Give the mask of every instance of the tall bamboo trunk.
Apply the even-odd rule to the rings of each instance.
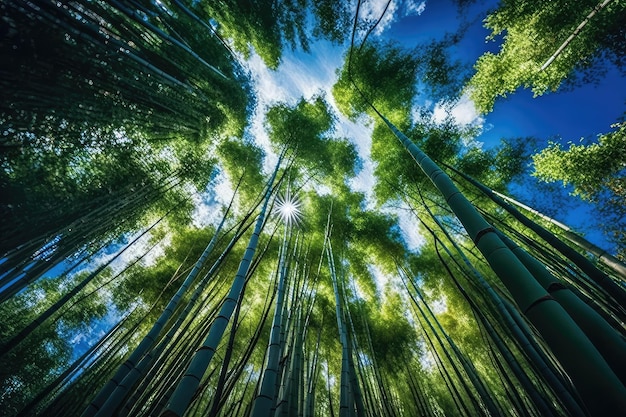
[[[621,277],[622,280],[626,281],[626,265],[609,253],[573,231],[570,227],[510,197],[492,190],[493,193],[507,202],[530,212],[544,220],[560,228],[563,232],[562,236],[580,248],[594,255],[599,261],[612,270],[615,275]]]
[[[131,354],[118,370],[110,381],[103,387],[80,417],[98,416],[102,417],[111,415],[118,408],[134,383],[125,380],[126,384],[120,384],[130,372],[135,372],[134,381],[141,377],[142,372],[138,372],[137,365],[142,357],[153,347],[161,332],[178,307],[183,298],[196,279],[199,273],[216,244],[233,202],[232,199],[213,236],[194,265],[190,272],[150,330]]]
[[[281,353],[280,348],[280,336],[283,318],[282,314],[286,288],[286,276],[287,272],[286,261],[288,225],[285,225],[280,257],[279,264],[279,277],[276,302],[267,355],[267,365],[263,372],[260,391],[254,400],[251,417],[270,417],[275,406],[276,390],[276,384]]]
[[[566,312],[536,281],[532,275],[498,237],[494,230],[461,193],[448,176],[425,154],[389,121],[374,108],[377,113],[407,150],[441,193],[493,270],[512,295],[520,309],[533,322],[573,380],[590,411],[596,416],[604,416],[610,414],[613,410],[626,409],[626,389],[614,372],[594,346]]]
[[[514,207],[509,204],[485,186],[472,178],[457,170],[447,166],[477,188],[494,202],[504,209],[520,222],[533,231],[569,259],[602,288],[621,306],[626,306],[626,289],[622,288],[603,272],[601,271],[586,258],[564,243],[549,231],[530,219]]]
[[[222,306],[219,316],[215,319],[203,344],[196,352],[185,374],[176,387],[164,410],[160,415],[164,417],[174,416],[178,417],[182,416],[192,400],[203,376],[210,362],[225,331],[231,316],[241,295],[245,282],[245,278],[257,248],[259,237],[265,223],[266,212],[272,193],[272,188],[284,155],[281,155],[265,190],[264,202],[256,222],[255,228],[249,242],[227,297]]]

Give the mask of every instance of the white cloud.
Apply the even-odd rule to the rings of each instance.
[[[389,281],[390,277],[381,271],[379,267],[375,264],[369,264],[368,267],[369,272],[371,273],[374,279],[377,289],[380,294],[383,294],[385,286]]]
[[[475,127],[482,128],[484,124],[485,120],[477,111],[475,105],[468,95],[464,94],[460,99],[451,105],[447,102],[438,102],[435,106],[433,112],[433,120],[438,123],[441,123],[450,116],[459,127]]]
[[[404,4],[406,4],[407,15],[420,15],[425,11],[426,7],[426,1],[408,1]]]
[[[380,18],[387,4],[387,0],[372,0],[361,3],[360,18],[367,21],[375,21]],[[392,0],[377,26],[372,33],[379,35],[385,31],[396,19],[395,13],[397,8],[397,1]]]
[[[326,92],[327,99],[331,95],[330,92],[337,78],[336,71],[343,63],[342,50],[337,46],[325,41],[317,41],[312,44],[310,53],[300,51],[285,53],[279,69],[274,71],[267,68],[260,57],[254,53],[247,63],[249,69],[252,76],[254,87],[257,93],[257,106],[249,129],[249,133],[257,144],[267,152],[264,169],[268,172],[273,169],[278,157],[270,152],[270,141],[264,126],[264,117],[268,107],[279,102],[294,104],[302,97],[308,99],[322,92]]]
[[[152,266],[156,264],[157,259],[163,256],[165,249],[171,241],[171,237],[168,234],[155,245],[151,238],[151,233],[147,233],[133,243],[130,247],[126,248],[127,245],[132,242],[144,231],[142,230],[130,236],[126,236],[124,244],[116,244],[110,245],[95,255],[88,264],[77,269],[74,273],[85,271],[92,271],[115,258],[108,266],[116,274],[120,272],[128,265],[143,255],[139,263],[144,266]]]
[[[367,21],[375,21],[383,15],[382,18],[374,30],[372,34],[379,35],[385,31],[395,22],[405,17],[417,15],[421,15],[424,11],[426,7],[426,1],[406,0],[392,0],[385,12],[388,0],[370,0],[362,3],[360,11],[360,19]]]
[[[222,220],[223,213],[222,208],[228,205],[234,193],[233,187],[227,175],[220,171],[212,182],[208,186],[206,191],[200,194],[192,194],[192,199],[194,206],[194,211],[192,215],[193,222],[191,223],[196,227],[201,228],[211,224],[216,225]]]
[[[111,264],[112,269],[117,272],[122,270],[127,265],[144,254],[140,261],[143,266],[154,266],[157,260],[164,255],[165,248],[170,245],[171,236],[167,235],[155,245],[152,241],[152,237],[151,233],[147,233],[129,248],[117,259]]]
[[[409,250],[417,252],[426,241],[425,237],[419,233],[419,230],[417,226],[419,222],[409,210],[403,209],[392,210],[393,214],[398,215],[398,224],[402,233],[402,235],[406,243]]]
[[[337,126],[337,134],[338,136],[347,138],[355,145],[358,155],[362,162],[362,168],[355,178],[350,180],[349,184],[354,191],[361,192],[365,194],[368,201],[372,206],[373,196],[373,189],[375,184],[374,171],[374,165],[371,159],[371,139],[373,128],[371,124],[363,121],[353,122],[341,116]],[[331,96],[331,104],[335,109],[336,113],[339,114],[339,110],[335,106],[334,101]]]
[[[430,303],[430,307],[433,312],[434,313],[438,315],[444,313],[448,311],[447,304],[447,299],[443,294],[440,298],[436,299]]]
[[[325,41],[319,41],[311,44],[311,53],[295,52],[286,54],[281,65],[277,71],[270,71],[258,56],[254,54],[248,63],[258,95],[258,104],[250,129],[250,133],[258,145],[268,152],[265,164],[265,171],[272,170],[278,158],[269,152],[270,141],[263,125],[264,117],[267,107],[279,102],[285,102],[293,104],[302,97],[309,99],[321,92],[325,92],[328,103],[338,117],[335,136],[348,138],[355,146],[359,157],[363,162],[362,170],[350,183],[354,190],[365,193],[369,201],[374,185],[373,166],[370,155],[372,126],[362,121],[355,123],[345,118],[336,106],[331,90],[337,79],[337,69],[343,65],[342,48]]]

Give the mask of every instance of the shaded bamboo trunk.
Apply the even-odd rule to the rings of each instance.
[[[493,228],[489,225],[440,168],[401,132],[374,108],[377,113],[416,161],[419,166],[442,194],[494,271],[513,296],[520,309],[535,325],[572,378],[588,408],[595,416],[604,416],[617,409],[626,409],[626,388],[590,341],[565,311],[536,281],[532,275],[498,237]]]
[[[185,374],[179,382],[163,412],[159,413],[161,417],[182,416],[192,400],[203,376],[215,352],[243,290],[246,276],[258,244],[259,236],[265,222],[266,213],[272,193],[272,187],[282,161],[284,153],[279,159],[265,191],[264,202],[256,222],[255,228],[242,259],[228,295],[222,306],[219,316],[215,319],[203,344],[196,352]]]
[[[626,280],[626,265],[609,253],[597,246],[578,234],[574,232],[566,225],[518,201],[510,197],[492,190],[493,193],[507,202],[530,212],[544,220],[560,228],[563,232],[562,236],[580,248],[592,254],[602,263],[613,271],[618,276],[622,278],[622,280]]]
[[[626,290],[618,285],[609,277],[605,273],[601,271],[586,258],[564,243],[549,231],[533,221],[494,193],[488,188],[474,179],[451,167],[447,166],[449,168],[473,185],[494,202],[511,214],[512,216],[534,232],[569,259],[602,288],[621,306],[626,306]]]

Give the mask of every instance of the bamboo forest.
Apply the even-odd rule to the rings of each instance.
[[[605,417],[626,416],[626,51],[626,0],[0,0],[0,416],[60,416],[445,417]]]

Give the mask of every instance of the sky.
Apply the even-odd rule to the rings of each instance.
[[[626,79],[613,70],[596,85],[587,85],[570,91],[533,98],[529,91],[519,91],[508,98],[497,102],[493,112],[485,116],[478,115],[471,100],[465,96],[449,111],[459,124],[480,126],[482,132],[476,139],[486,147],[496,146],[502,138],[534,136],[546,140],[561,136],[564,142],[577,140],[582,136],[592,136],[606,131],[624,112]],[[258,98],[258,104],[248,133],[264,148],[269,148],[269,139],[265,130],[263,117],[268,106],[278,102],[296,103],[301,97],[310,98],[323,92],[330,104],[334,106],[331,91],[349,45],[335,45],[323,40],[311,43],[310,52],[285,50],[281,66],[277,71],[270,71],[254,52],[247,63]],[[422,42],[441,37],[457,28],[460,18],[451,0],[394,0],[373,35],[378,38],[395,40],[409,49]],[[356,190],[371,194],[374,183],[372,164],[369,157],[371,126],[366,122],[354,123],[344,118],[335,107],[339,119],[335,136],[350,138],[355,143],[364,166],[351,185]],[[485,43],[488,31],[482,27],[482,19],[492,1],[480,1],[461,17],[472,23],[457,50],[459,59],[472,63],[486,50],[497,51],[498,43]],[[198,227],[219,221],[220,214],[216,207],[228,204],[232,191],[227,179],[219,174],[205,195],[196,195],[194,221]],[[416,220],[406,211],[396,211],[408,248],[417,250],[425,240],[417,234]],[[122,253],[112,264],[113,271],[119,271],[151,247],[146,237]],[[89,267],[94,268],[112,258],[122,246],[138,236],[139,232],[132,236],[124,236],[123,241],[101,252]],[[579,209],[557,218],[575,228],[588,223],[590,214]],[[377,18],[383,10],[387,0],[370,0],[365,2],[361,17]],[[143,264],[150,264],[163,254],[163,248],[170,243],[167,236],[143,258]],[[89,344],[84,333],[77,333],[75,355],[80,354]],[[442,120],[446,115],[444,108],[440,103],[433,103],[434,118]],[[599,246],[608,246],[598,233],[592,233],[587,236]],[[110,324],[116,320],[121,312],[112,312],[103,320]],[[265,162],[268,171],[275,165],[276,159],[270,155]]]
[[[604,132],[624,113],[624,94],[626,87],[626,79],[613,70],[596,85],[586,85],[570,91],[533,98],[529,90],[521,90],[505,99],[498,100],[493,112],[485,116],[478,115],[471,100],[464,95],[450,111],[459,124],[480,126],[482,133],[475,139],[487,147],[496,146],[502,138],[534,136],[543,140],[543,144],[560,136],[563,143]],[[280,67],[275,71],[268,69],[259,56],[253,53],[247,63],[258,99],[258,104],[248,133],[262,148],[269,149],[269,139],[264,127],[264,117],[267,107],[278,102],[296,103],[302,97],[308,99],[320,93],[324,93],[338,117],[335,136],[349,138],[355,144],[363,163],[363,168],[351,184],[354,190],[363,192],[370,197],[374,185],[373,166],[369,156],[371,141],[371,127],[366,120],[355,123],[345,119],[334,105],[331,90],[337,78],[337,72],[342,66],[348,44],[338,45],[322,40],[311,43],[310,52],[285,50]],[[384,18],[372,36],[396,41],[410,49],[423,42],[442,37],[448,32],[456,30],[461,18],[451,0],[393,0]],[[461,16],[471,24],[457,50],[459,59],[472,63],[487,50],[496,52],[499,46],[497,42],[485,43],[489,31],[482,26],[482,20],[493,1],[479,1]],[[199,227],[219,222],[221,212],[218,207],[227,205],[232,195],[232,188],[225,175],[218,175],[205,194],[194,194],[196,210],[193,216],[195,225]],[[584,231],[588,239],[602,247],[611,248],[600,232],[590,228],[592,212],[588,206],[580,206],[553,216],[577,230]],[[425,239],[417,233],[416,221],[408,211],[388,209],[398,216],[399,225],[409,249],[417,251]],[[148,239],[142,239],[118,257],[112,264],[113,270],[119,270],[148,249]],[[370,0],[365,2],[361,17],[375,18],[383,11],[387,0]],[[149,264],[162,255],[163,249],[168,243],[167,237],[155,246],[141,262]],[[110,260],[117,251],[113,249],[101,252],[90,268]],[[433,103],[434,118],[441,121],[447,115],[441,103]],[[276,157],[268,153],[265,163],[266,170],[270,171],[276,163]],[[523,190],[517,189],[519,199],[525,202]],[[135,236],[124,236],[126,242],[133,240]]]
[[[542,148],[550,139],[565,143],[607,132],[624,112],[626,81],[616,70],[612,70],[597,84],[580,86],[570,91],[547,94],[534,98],[529,90],[520,90],[506,98],[497,100],[493,113],[483,116],[477,114],[472,101],[464,95],[453,108],[448,110],[459,124],[479,126],[482,133],[475,139],[488,148],[498,145],[501,138],[537,137]],[[482,21],[489,9],[498,2],[492,1],[479,1],[460,16],[452,0],[393,0],[381,22],[371,36],[396,41],[410,50],[421,42],[443,37],[448,32],[455,31],[462,19],[470,24],[465,36],[455,50],[456,58],[471,65],[484,51],[498,52],[500,38],[486,43],[489,31],[483,27]],[[259,101],[250,134],[264,147],[270,142],[263,127],[263,117],[267,106],[280,101],[294,103],[302,97],[309,98],[324,91],[328,100],[333,107],[331,89],[337,78],[337,70],[342,67],[348,44],[335,45],[325,41],[316,41],[311,44],[310,52],[284,50],[283,61],[277,71],[270,71],[254,53],[248,63],[256,88]],[[370,193],[374,182],[369,154],[371,128],[364,123],[354,124],[340,116],[336,134],[353,139],[365,166],[352,184],[356,190]],[[590,228],[590,209],[580,206],[560,215],[560,220],[587,234],[588,238],[601,246],[609,246],[600,233]],[[418,248],[422,239],[413,233],[412,220],[400,212],[400,225],[411,248]],[[387,0],[371,0],[363,3],[362,17],[374,18],[380,15]],[[443,120],[447,113],[441,103],[432,103],[435,120]],[[274,165],[275,159],[270,157],[265,164],[268,169]]]
[[[613,70],[596,85],[586,85],[570,91],[533,98],[529,90],[521,90],[505,99],[498,100],[493,112],[485,116],[478,115],[471,100],[465,95],[449,111],[459,124],[480,126],[482,133],[475,139],[487,147],[496,146],[502,138],[535,136],[545,143],[558,137],[562,138],[563,143],[604,132],[624,113],[624,92],[626,88],[626,79]],[[364,192],[373,204],[371,192],[374,185],[373,166],[368,154],[371,144],[371,127],[366,120],[354,123],[341,116],[333,101],[331,90],[337,79],[337,72],[342,66],[348,44],[338,45],[322,40],[311,43],[310,52],[285,50],[280,67],[275,71],[268,69],[259,56],[253,53],[247,63],[258,99],[258,104],[248,132],[260,146],[269,150],[269,139],[264,127],[264,117],[267,107],[278,102],[296,103],[302,97],[308,99],[320,93],[324,93],[338,117],[335,136],[349,138],[356,145],[364,167],[351,183],[354,190]],[[497,42],[485,43],[489,31],[482,26],[482,20],[493,1],[479,1],[460,17],[452,0],[393,0],[385,16],[372,36],[396,41],[410,49],[422,42],[441,37],[457,28],[461,18],[472,23],[456,50],[460,59],[472,64],[486,49],[496,53],[499,46]],[[194,224],[198,227],[218,222],[221,216],[218,207],[227,205],[232,195],[232,188],[225,176],[218,175],[205,194],[195,194]],[[558,220],[586,233],[586,237],[601,247],[611,248],[599,232],[589,228],[593,213],[584,205],[555,216]],[[425,239],[417,233],[416,221],[408,211],[392,210],[398,217],[401,231],[409,249],[417,251]],[[144,239],[120,255],[111,265],[118,271],[148,249],[148,239]],[[384,8],[387,0],[370,0],[364,3],[361,17],[377,18]],[[141,261],[148,265],[160,256],[168,242],[165,238]],[[100,253],[92,268],[111,259],[117,251],[111,250]],[[441,121],[447,115],[441,103],[433,103],[434,118]],[[276,163],[276,157],[268,153],[265,163],[266,170],[270,171]],[[137,235],[131,236],[124,236],[127,243]],[[519,199],[525,202],[522,189]]]

